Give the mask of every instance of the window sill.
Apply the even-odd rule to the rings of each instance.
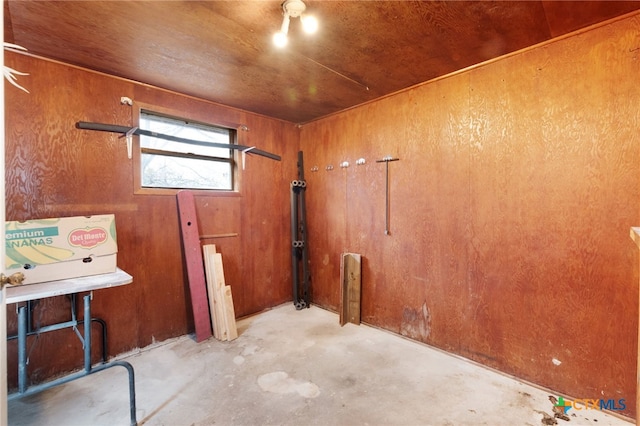
[[[193,189],[181,189],[159,188],[136,188],[133,195],[144,195],[167,196],[175,196],[179,191],[184,190],[189,190],[196,196],[225,197],[240,197],[243,195],[238,191],[211,190]]]

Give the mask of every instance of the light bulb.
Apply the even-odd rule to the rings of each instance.
[[[273,35],[273,42],[277,47],[282,48],[286,46],[288,42],[288,39],[286,34],[281,31],[278,32]]]
[[[306,33],[311,34],[315,33],[317,31],[318,27],[318,22],[316,18],[312,16],[308,15],[306,15],[301,17],[301,18],[303,29]]]

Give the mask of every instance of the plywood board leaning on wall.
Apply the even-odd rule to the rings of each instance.
[[[196,341],[200,342],[209,338],[212,334],[208,309],[206,288],[204,276],[202,257],[194,196],[191,191],[182,190],[177,193],[178,208],[181,232],[185,259],[189,283],[196,333]]]
[[[360,310],[361,304],[361,255],[352,253],[342,253],[341,258],[340,274],[341,276],[341,295],[340,324],[343,325],[349,322],[358,325],[360,324],[361,314]]]
[[[216,252],[215,245],[204,245],[203,248],[208,293],[211,316],[213,323],[213,332],[216,339],[224,341],[233,340],[238,337],[231,288],[225,282],[222,259],[222,255]]]

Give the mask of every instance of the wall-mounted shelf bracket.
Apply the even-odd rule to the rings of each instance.
[[[157,138],[180,143],[187,143],[193,145],[204,146],[218,148],[223,148],[235,150],[250,150],[250,153],[266,157],[278,161],[282,160],[279,155],[274,154],[251,147],[242,145],[219,143],[194,140],[163,134],[141,129],[136,127],[131,127],[97,123],[83,122],[81,121],[76,123],[76,128],[90,130],[103,131],[115,133],[119,133],[124,136],[128,137],[134,135],[139,135]]]
[[[124,135],[126,138],[128,159],[132,159],[132,138],[135,132],[138,128],[137,127],[133,127]]]

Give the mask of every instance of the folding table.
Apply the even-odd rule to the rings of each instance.
[[[118,268],[116,272],[71,279],[8,287],[6,289],[6,304],[17,303],[18,323],[18,391],[7,396],[10,400],[37,393],[55,386],[116,366],[121,366],[127,369],[129,377],[129,396],[131,425],[136,425],[135,391],[134,370],[130,363],[123,361],[106,362],[106,352],[103,351],[103,363],[93,366],[91,360],[91,321],[99,321],[103,327],[103,350],[106,344],[106,324],[101,320],[91,318],[91,302],[94,290],[126,285],[132,283],[132,276]],[[27,335],[59,330],[64,328],[73,328],[83,344],[84,354],[84,370],[41,384],[29,387],[27,383]],[[33,330],[27,318],[29,313],[30,301],[63,295],[72,295],[71,312],[71,320],[41,327]],[[75,299],[79,293],[89,293],[83,296],[84,304],[84,319],[78,319],[76,315]],[[82,324],[84,329],[84,335],[80,334],[77,327]]]

